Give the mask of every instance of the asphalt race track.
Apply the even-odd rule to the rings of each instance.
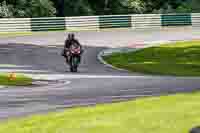
[[[110,47],[129,46],[133,47],[135,42],[148,42],[175,40],[185,40],[198,39],[200,36],[197,29],[177,29],[179,30],[151,31],[135,31],[127,30],[105,31],[98,32],[92,31],[84,31],[75,33],[84,46],[85,52],[83,56],[83,60],[78,73],[74,74],[70,73],[68,68],[65,64],[64,59],[60,54],[65,37],[67,33],[61,32],[52,32],[40,34],[35,34],[31,36],[15,37],[4,37],[0,38],[0,72],[8,72],[12,71],[17,72],[21,72],[38,76],[43,74],[58,80],[46,86],[18,87],[9,87],[0,89],[0,119],[4,119],[23,116],[38,113],[44,113],[52,111],[61,110],[67,107],[90,105],[93,105],[97,103],[114,102],[138,98],[138,97],[153,96],[172,94],[179,92],[190,92],[200,88],[200,78],[196,77],[190,77],[156,76],[146,75],[134,73],[130,73],[123,71],[119,71],[106,67],[97,60],[97,54],[102,50]]]

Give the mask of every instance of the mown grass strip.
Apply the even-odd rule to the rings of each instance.
[[[152,74],[166,75],[185,76],[200,76],[200,41],[189,41],[187,42],[178,42],[170,44],[166,44],[164,45],[147,48],[136,52],[124,53],[116,53],[110,56],[107,56],[103,58],[109,63],[117,67],[129,70],[129,71],[136,72]]]

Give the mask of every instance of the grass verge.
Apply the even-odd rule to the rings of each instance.
[[[11,74],[0,74],[0,85],[13,86],[21,86],[30,85],[32,83],[32,79],[23,75],[19,74],[11,76]]]
[[[25,36],[38,35],[50,33],[54,32],[54,33],[58,32],[56,33],[63,32],[77,32],[92,31],[103,31],[118,30],[130,30],[127,28],[122,28],[112,29],[114,28],[106,29],[100,29],[102,30],[98,29],[84,29],[80,30],[79,28],[70,28],[72,29],[64,30],[56,30],[40,31],[32,31],[16,32],[0,32],[0,37],[12,37]]]
[[[180,94],[172,96],[166,96],[151,98],[147,98],[139,100],[129,102],[125,102],[114,104],[103,105],[99,105],[95,107],[87,107],[81,108],[71,109],[67,111],[58,113],[50,113],[46,115],[37,115],[29,117],[24,119],[7,121],[0,124],[0,132],[2,133],[6,132],[7,133],[67,133],[65,132],[74,133],[187,133],[191,128],[200,124],[200,102],[199,104],[200,97],[200,93],[192,93],[190,94]]]
[[[137,72],[153,74],[167,75],[184,76],[200,76],[200,41],[189,41],[187,42],[178,42],[170,44],[164,44],[164,45],[147,48],[136,52],[124,53],[116,53],[110,56],[108,56],[104,57],[105,61],[114,66],[121,68],[126,69],[133,72]]]
[[[32,32],[1,32],[0,35],[0,37],[12,37],[21,36],[25,36],[32,35]]]

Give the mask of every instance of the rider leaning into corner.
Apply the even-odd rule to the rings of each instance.
[[[79,62],[81,62],[81,55],[83,51],[82,47],[78,40],[74,38],[76,37],[75,36],[72,32],[71,34],[68,34],[68,36],[66,40],[65,41],[64,49],[62,53],[62,57],[63,55],[65,57],[67,62],[69,63],[69,61],[68,54],[67,56],[65,51],[69,51],[71,46],[73,45],[77,45],[81,47],[81,53],[78,58],[79,58]]]

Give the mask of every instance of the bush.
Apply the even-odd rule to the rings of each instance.
[[[29,11],[29,15],[32,17],[50,17],[55,16],[56,12],[56,10],[54,6],[53,7],[53,3],[49,0],[32,0],[30,4],[31,6]]]
[[[6,18],[13,17],[13,7],[9,5],[6,4],[6,1],[3,1],[0,5],[0,17],[2,18]]]
[[[0,16],[1,18],[16,17],[50,17],[55,16],[56,12],[56,10],[53,5],[52,1],[48,0],[32,0],[28,1],[24,0],[16,0],[16,3],[11,3],[7,4],[6,1],[3,1],[0,5]]]

